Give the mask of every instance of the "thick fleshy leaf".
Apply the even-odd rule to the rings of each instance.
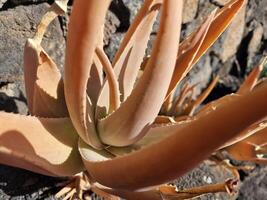
[[[229,103],[229,102],[239,98],[240,96],[241,95],[233,94],[229,94],[209,103],[202,107],[198,113],[197,112],[196,117],[198,117],[198,118],[209,113],[210,112],[211,112],[219,108],[224,106],[224,105]]]
[[[45,14],[37,28],[36,34],[33,39],[28,39],[25,46],[24,53],[24,69],[25,85],[28,104],[29,110],[32,115],[40,116],[45,117],[64,117],[68,115],[64,99],[63,82],[61,75],[56,65],[52,60],[41,47],[41,42],[45,32],[48,26],[59,14],[63,14],[67,8],[67,0],[63,0],[61,1],[55,1]]]
[[[120,103],[120,98],[119,85],[118,83],[111,64],[103,49],[97,48],[96,49],[96,54],[102,64],[104,71],[106,75],[106,78],[108,82],[109,86],[109,96],[110,94],[109,101],[110,105],[109,109],[109,113],[113,112],[115,110],[119,107]]]
[[[205,90],[199,95],[195,101],[194,101],[189,105],[187,107],[184,114],[188,114],[189,116],[193,116],[195,112],[195,111],[203,102],[208,96],[214,88],[215,87],[219,80],[219,76],[216,76]]]
[[[29,38],[25,45],[24,60],[24,68],[25,82],[28,104],[29,110],[32,115],[44,117],[64,117],[68,116],[68,113],[65,101],[64,92],[63,81],[60,73],[56,65],[52,60],[45,52],[36,42],[36,41]]]
[[[164,1],[161,16],[161,23],[156,41],[152,51],[151,59],[148,63],[142,76],[131,94],[124,103],[122,103],[120,108],[106,118],[99,121],[98,126],[99,135],[104,143],[115,146],[126,146],[135,142],[143,136],[147,130],[149,125],[154,121],[160,109],[165,97],[167,89],[169,85],[175,64],[179,41],[181,20],[182,8],[182,1],[166,0],[168,1]]]
[[[168,92],[167,96],[172,92],[183,78],[190,70],[193,66],[199,59],[217,39],[224,31],[237,13],[244,4],[245,0],[232,0],[226,4],[223,8],[217,11],[215,16],[211,15],[203,25],[196,31],[191,34],[186,40],[182,42],[180,46],[179,51],[176,67],[173,76]]]
[[[234,138],[230,140],[225,144],[221,147],[221,149],[226,148],[230,146],[234,145],[239,142],[244,141],[246,142],[248,138],[252,139],[256,138],[262,139],[262,141],[266,140],[265,139],[265,137],[263,137],[261,138],[260,135],[263,135],[262,132],[267,132],[262,129],[266,129],[267,125],[266,121],[262,121],[264,122],[258,122],[250,126],[246,129],[240,133]],[[260,145],[261,143],[254,143]],[[261,142],[263,143],[265,142]]]
[[[171,105],[170,109],[168,113],[174,116],[180,116],[184,114],[186,105],[188,105],[188,102],[192,101],[192,97],[194,93],[195,89],[198,84],[198,83],[195,84],[191,86],[190,87],[187,83],[181,91],[180,94],[176,96],[171,104]],[[172,96],[174,95],[170,95],[168,98]],[[165,100],[165,102],[164,105],[166,102]]]
[[[121,71],[119,78],[119,82],[121,86],[122,100],[123,101],[125,101],[127,97],[131,94],[133,88],[142,62],[145,55],[145,53],[150,34],[151,33],[153,24],[156,19],[158,12],[159,7],[156,7],[155,10],[150,11],[144,18],[140,25],[140,30],[138,30],[134,36],[134,42],[129,54],[127,61],[122,68]]]
[[[123,156],[133,152],[141,149],[150,145],[158,142],[168,137],[184,127],[190,123],[194,120],[196,120],[194,118],[190,118],[186,119],[182,119],[182,120],[178,122],[174,122],[166,124],[152,124],[146,135],[136,143],[130,146],[124,147],[114,147],[110,146],[106,148],[105,149],[110,153],[115,156]]]
[[[190,70],[192,67],[192,63],[203,42],[212,23],[215,17],[216,11],[216,10],[211,13],[211,14],[206,20],[198,29],[198,30],[191,35],[183,41],[180,45],[175,68],[171,82],[168,91],[167,96],[174,91],[175,88],[186,75]]]
[[[61,15],[67,12],[67,4],[69,0],[55,0],[55,1],[49,8],[43,17],[37,28],[37,30],[33,39],[37,42],[36,43],[40,45],[47,28],[52,21],[59,15]]]
[[[254,88],[258,81],[258,79],[264,67],[265,62],[266,64],[267,58],[267,57],[265,57],[258,66],[253,69],[240,87],[238,91],[237,90],[237,94],[243,94],[249,92]]]
[[[35,84],[37,77],[37,71],[38,67],[40,64],[40,56],[39,58],[40,52],[40,46],[38,50],[38,48],[35,41],[28,39],[24,48],[24,73],[25,87],[27,99],[28,106],[30,113],[33,113],[33,106],[34,90]]]
[[[93,63],[91,69],[89,78],[87,84],[87,94],[90,98],[92,102],[92,105],[95,106],[104,81],[104,76],[102,66],[102,64],[99,59],[96,53],[93,59]]]
[[[67,46],[64,84],[65,82],[65,94],[68,110],[73,123],[80,136],[89,144],[98,149],[102,148],[101,142],[99,140],[96,132],[94,118],[94,112],[92,103],[86,92],[88,79],[90,75],[91,68],[96,47],[99,45],[99,32],[102,31],[106,13],[110,4],[110,0],[101,0],[103,1],[95,0],[89,1],[79,0],[75,0],[72,13],[70,20],[69,31],[68,35]]]
[[[139,24],[140,25],[144,18],[148,13],[152,6],[156,4],[161,4],[162,2],[162,0],[145,0],[141,8],[135,18],[124,37],[116,54],[113,60],[113,65],[115,65],[121,57],[127,46],[131,43],[131,39],[135,33],[138,28]]]
[[[97,102],[97,100],[103,84],[104,82],[104,78],[103,67],[101,62],[97,54],[94,54],[93,61],[93,63],[90,69],[90,74],[87,83],[87,93],[92,103],[93,107],[95,107]],[[99,31],[98,42],[97,47],[102,50],[103,50],[104,34],[104,25],[103,23],[100,33]]]
[[[29,117],[30,116],[23,116],[15,114],[0,112],[0,163],[22,168],[46,175],[55,176],[71,176],[83,170],[83,165],[77,148],[78,136],[71,123],[70,119],[66,118],[53,119]]]
[[[258,123],[250,127],[245,131],[240,134],[238,138],[230,143],[229,144],[224,150],[226,150],[234,159],[242,161],[250,161],[258,163],[263,163],[267,164],[267,159],[263,157],[267,154],[267,122],[263,120],[263,122]],[[232,144],[231,146],[229,145]]]
[[[120,82],[120,87],[122,95],[121,98],[124,101],[131,91],[140,67],[145,51],[151,30],[154,22],[158,7],[153,7],[153,5],[157,5],[157,1],[153,0],[146,0],[126,34],[116,55],[113,61],[114,72],[116,76]],[[96,120],[104,117],[108,114],[109,108],[109,103],[108,99],[109,93],[109,85],[105,82],[99,96],[96,111]],[[128,95],[124,95],[125,92]],[[128,70],[125,69],[128,68]]]
[[[250,93],[233,100],[193,121],[168,137],[139,151],[134,152],[120,157],[115,158],[106,155],[101,152],[92,149],[84,143],[80,143],[80,150],[84,163],[92,178],[101,184],[114,189],[134,190],[167,182],[182,175],[197,165],[229,140],[235,137],[243,130],[252,124],[267,116],[266,97],[267,99],[267,84],[265,84]]]

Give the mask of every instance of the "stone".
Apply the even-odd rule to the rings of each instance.
[[[174,183],[178,188],[178,190],[188,189],[196,187],[205,186],[211,184],[221,183],[225,182],[228,178],[232,178],[233,174],[228,170],[224,167],[217,165],[213,162],[209,160],[206,160],[203,162],[197,167],[183,176],[175,180]],[[214,194],[207,194],[197,198],[197,199],[202,200],[232,200],[236,199],[236,195],[231,196],[225,193],[218,193]]]
[[[26,96],[24,90],[25,90],[23,85],[22,81],[18,81],[18,82],[11,83],[7,83],[3,84],[2,82],[2,86],[0,88],[0,110],[3,111],[17,113],[23,114],[27,114],[28,111],[27,104],[25,96]]]
[[[116,31],[116,29],[120,26],[120,22],[118,18],[117,18],[115,14],[109,11],[106,16],[106,19],[104,31],[104,45],[108,45],[109,44],[109,40],[111,39],[113,35]]]
[[[191,22],[196,16],[198,9],[198,0],[184,0],[182,21],[184,24],[187,23]]]
[[[253,55],[259,50],[261,43],[262,37],[263,39],[264,30],[262,25],[260,24],[258,24],[256,28],[253,31],[252,37],[249,43],[248,48],[248,53],[252,55]]]
[[[142,5],[144,1],[145,0],[122,0],[124,4],[131,12],[130,21],[132,21],[140,8]]]
[[[192,86],[196,84],[198,85],[195,87],[194,94],[193,98],[196,99],[196,97],[200,95],[203,89],[205,89],[210,81],[211,81],[212,74],[211,61],[210,57],[206,56],[205,56],[200,59],[200,60],[192,69],[187,76],[185,81],[186,81]]]
[[[245,22],[246,6],[244,6],[236,16],[230,25],[227,29],[226,33],[224,35],[221,51],[219,54],[222,61],[223,62],[225,62],[235,54],[242,40],[245,26]]]
[[[231,0],[211,0],[211,2],[219,6],[222,6],[229,2]]]
[[[48,7],[48,4],[38,4],[40,5],[19,6],[11,10],[4,11],[0,12],[0,82],[14,82],[19,80],[23,80],[23,50],[26,39],[33,36],[37,25]],[[49,28],[49,29],[45,35],[42,45],[49,55],[55,60],[59,67],[62,67],[64,62],[65,44],[65,40],[63,36],[59,22],[56,19]]]
[[[7,0],[0,0],[0,10],[4,4]]]
[[[50,0],[8,0],[11,4],[16,5],[29,4],[33,4],[45,2],[47,2]]]
[[[266,199],[267,193],[267,167],[263,165],[259,167],[256,167],[251,173],[250,171],[250,176],[246,177],[243,182],[240,189],[239,194],[239,198],[237,199],[248,200],[256,199],[258,200],[262,200]]]

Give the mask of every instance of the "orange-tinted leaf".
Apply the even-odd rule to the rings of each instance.
[[[186,40],[181,43],[179,52],[178,57],[177,64],[168,92],[168,96],[182,79],[189,71],[192,67],[200,58],[207,50],[217,39],[220,36],[230,23],[234,17],[244,4],[245,0],[231,0],[221,9],[217,11],[214,17],[211,15],[203,25],[196,31],[191,34]],[[208,21],[212,20],[212,22]]]
[[[229,140],[235,137],[243,130],[252,124],[267,116],[266,97],[267,99],[267,85],[263,85],[250,93],[228,102],[223,106],[198,118],[172,134],[172,135],[154,144],[148,146],[138,151],[116,158],[107,155],[103,152],[95,151],[85,144],[80,143],[80,150],[84,163],[92,178],[101,184],[114,189],[134,190],[167,182],[182,175],[190,170],[215,151]]]
[[[169,1],[164,1],[161,16],[161,23],[155,45],[153,48],[151,58],[147,65],[143,74],[133,91],[126,101],[122,103],[120,108],[106,118],[99,121],[98,126],[99,135],[104,143],[115,146],[126,146],[135,142],[144,135],[148,127],[155,119],[160,109],[165,97],[166,93],[173,71],[175,65],[176,57],[178,50],[178,45],[179,40],[182,10],[182,2],[178,2],[173,0],[167,0]]]
[[[65,102],[63,82],[61,75],[56,65],[52,60],[38,44],[33,40],[29,39],[26,44],[25,48],[24,57],[24,71],[26,91],[28,103],[29,110],[32,115],[43,117],[64,117],[68,116],[67,108]]]
[[[243,94],[252,90],[257,83],[258,81],[258,79],[264,67],[265,62],[266,64],[267,58],[266,56],[261,62],[259,65],[260,66],[255,67],[242,84],[237,92],[237,94]]]
[[[79,153],[77,149],[77,145],[78,137],[75,130],[72,125],[70,120],[68,118],[54,119],[38,118],[0,112],[0,163],[22,168],[46,175],[55,176],[71,176],[83,170],[83,167]]]
[[[66,60],[64,81],[65,85],[65,94],[68,110],[73,123],[80,136],[89,144],[99,149],[102,148],[101,142],[99,140],[95,129],[94,114],[94,109],[91,101],[86,92],[88,79],[90,74],[91,68],[96,47],[99,45],[99,32],[102,32],[103,25],[105,20],[105,16],[111,0],[93,0],[91,1],[75,0],[70,21],[67,44]]]
[[[134,21],[131,25],[125,36],[113,61],[114,72],[120,83],[120,87],[122,95],[121,98],[124,101],[128,96],[132,90],[137,74],[143,58],[149,37],[152,25],[153,25],[155,16],[158,8],[152,9],[157,2],[158,1],[152,0],[146,0],[137,15]],[[108,114],[109,106],[108,95],[109,97],[109,87],[106,81],[102,89],[98,99],[96,111],[96,120],[104,117]],[[125,92],[128,95],[124,95]]]

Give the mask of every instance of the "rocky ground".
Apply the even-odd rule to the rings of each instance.
[[[209,100],[213,99],[231,92],[235,91],[243,80],[245,76],[267,51],[267,0],[249,0],[246,6],[238,15],[224,34],[199,62],[193,69],[187,79],[190,84],[200,83],[198,89],[198,93],[207,86],[211,79],[219,70],[224,74],[214,92],[210,95]],[[26,39],[32,36],[39,21],[51,1],[47,0],[0,0],[0,110],[4,110],[8,112],[27,114],[27,108],[23,83],[23,72],[22,67],[23,47]],[[0,199],[24,200],[43,199],[56,199],[52,196],[60,188],[60,184],[63,180],[38,175],[27,171],[4,166],[0,166]],[[120,40],[127,29],[134,15],[141,4],[143,0],[114,0],[107,15],[106,30],[105,49],[111,60]],[[233,197],[226,196],[221,194],[204,196],[200,199],[254,199],[259,200],[266,199],[267,191],[267,177],[266,172],[267,168],[263,166],[256,166],[256,168],[249,173],[240,171],[242,182],[239,194]],[[184,37],[190,33],[213,9],[220,7],[225,4],[228,0],[185,0],[185,7],[183,17],[183,27],[182,36]],[[65,38],[67,33],[68,16],[64,16],[57,19],[50,27],[43,42],[43,46],[61,68],[62,68],[64,61]],[[229,174],[223,172],[220,168],[212,166],[206,162],[192,172],[176,181],[179,188],[195,186],[223,181]]]

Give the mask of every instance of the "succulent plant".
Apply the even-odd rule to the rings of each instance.
[[[160,110],[167,114],[170,110],[173,100],[181,101],[174,94],[175,89],[192,67],[224,30],[244,3],[244,0],[232,0],[222,8],[211,13],[200,27],[179,44],[183,1],[171,0],[146,0],[126,34],[111,64],[103,49],[103,31],[105,16],[111,0],[75,0],[71,16],[67,41],[66,59],[63,79],[56,65],[41,46],[42,39],[48,25],[53,19],[66,10],[67,0],[56,0],[44,16],[33,38],[26,41],[24,56],[24,68],[26,92],[30,116],[0,112],[0,163],[22,168],[46,175],[69,177],[77,180],[61,190],[57,196],[66,195],[65,198],[73,198],[76,193],[80,199],[84,190],[91,190],[108,199],[114,199],[118,196],[130,199],[186,199],[205,193],[231,190],[232,180],[225,183],[183,192],[176,191],[175,187],[165,184],[189,171],[214,152],[222,148],[229,150],[249,135],[243,131],[263,119],[267,114],[265,99],[267,95],[267,85],[263,83],[250,92],[251,83],[244,87],[247,92],[241,92],[238,97],[223,99],[215,102],[215,106],[210,104],[195,114],[195,109],[203,100],[215,84],[217,78],[198,100],[189,105],[183,111],[183,116],[174,118],[159,115]],[[160,11],[160,27],[150,56],[145,55],[152,27]]]

